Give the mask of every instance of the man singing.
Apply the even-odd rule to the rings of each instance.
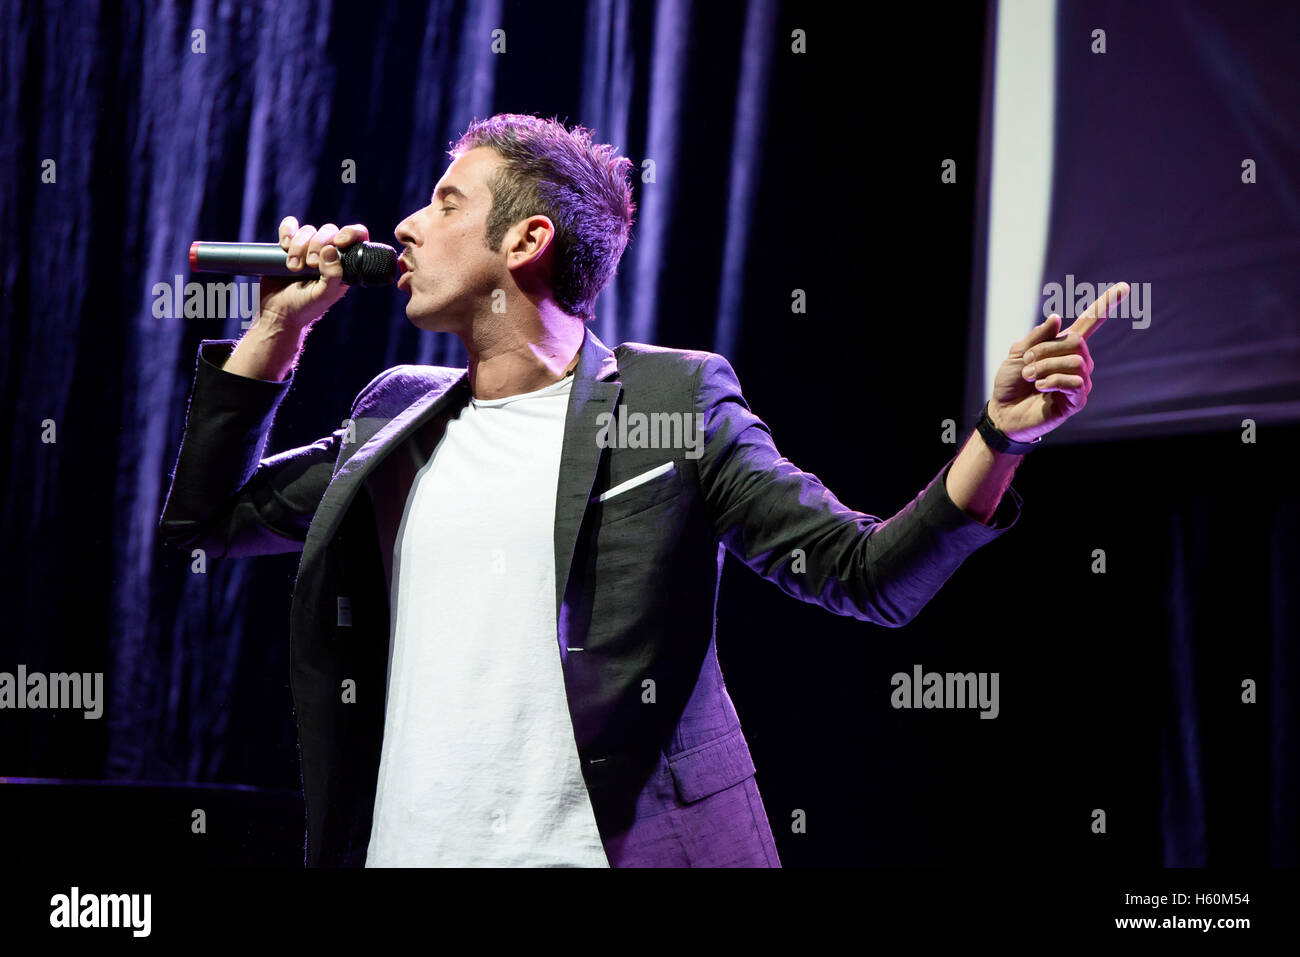
[[[780,866],[746,741],[719,671],[713,635],[717,586],[726,550],[797,599],[889,628],[906,625],[973,551],[1004,533],[1019,517],[1019,495],[1003,498],[1021,454],[1081,408],[1091,387],[1087,338],[1128,288],[1117,286],[1059,337],[1055,314],[1010,348],[977,431],[910,504],[886,521],[846,507],[814,477],[781,457],[765,424],[749,410],[731,365],[719,354],[626,343],[608,349],[588,328],[597,295],[614,274],[634,222],[628,159],[553,120],[502,113],[469,126],[427,204],[397,226],[407,318],[419,328],[455,334],[469,353],[467,370],[403,364],[381,373],[356,397],[341,427],[313,444],[262,458],[267,434],[314,323],[346,293],[338,251],[370,237],[364,225],[311,227],[286,216],[278,231],[290,269],[318,268],[314,281],[262,279],[260,315],[242,339],[201,342],[186,428],[160,526],[166,542],[229,557],[302,551],[291,616],[291,662],[307,817],[305,860],[309,866]]]

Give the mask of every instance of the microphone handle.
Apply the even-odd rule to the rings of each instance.
[[[313,279],[320,276],[319,269],[307,266],[295,271],[286,265],[286,252],[276,243],[195,242],[191,245],[189,256],[191,271],[235,275],[289,277],[299,279]],[[353,244],[340,252],[344,283],[350,285],[374,285],[391,283],[397,277],[375,276],[367,283],[362,267],[363,256],[379,253],[384,260],[391,259],[395,262],[391,273],[396,273],[395,265],[396,251],[383,244],[369,242]]]

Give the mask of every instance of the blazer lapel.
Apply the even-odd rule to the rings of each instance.
[[[603,413],[612,413],[622,388],[614,353],[600,341],[588,327],[581,350],[567,409],[557,485],[554,530],[557,623],[561,621],[563,596],[566,589],[578,534],[594,483],[602,450],[596,440],[599,429],[597,418]]]
[[[330,483],[314,517],[303,552],[310,548],[314,539],[317,543],[329,541],[356,493],[366,478],[387,455],[397,448],[417,429],[454,401],[467,401],[470,394],[467,369],[446,388],[430,390],[385,424],[358,448],[339,469]]]
[[[599,432],[598,417],[603,413],[613,413],[621,388],[616,357],[587,327],[568,402],[557,484],[554,535],[557,623],[559,619],[578,534],[590,498],[602,451],[595,438]],[[454,383],[441,391],[432,389],[384,425],[343,464],[328,487],[314,517],[304,548],[304,560],[333,536],[358,489],[381,460],[453,401],[469,401],[468,369]]]

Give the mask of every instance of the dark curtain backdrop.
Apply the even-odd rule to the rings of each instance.
[[[980,109],[990,8],[973,5],[939,19],[920,9],[852,11],[768,0],[548,3],[38,3],[7,0],[1,8],[0,365],[6,423],[3,487],[5,623],[0,670],[104,671],[108,701],[100,722],[52,712],[0,712],[0,776],[223,783],[290,792],[299,785],[286,641],[296,555],[209,562],[204,575],[156,541],[156,525],[181,433],[199,340],[239,336],[240,320],[155,318],[152,287],[188,276],[186,253],[192,239],[270,240],[285,213],[310,223],[363,221],[380,240],[425,199],[448,162],[444,150],[472,118],[502,111],[539,113],[586,125],[634,160],[638,219],[618,274],[597,303],[596,333],[609,344],[633,340],[726,353],[783,452],[858,509],[886,517],[905,505],[957,450],[940,439],[944,419],[962,419]],[[1009,862],[1295,863],[1296,511],[1285,453],[1298,437],[1277,427],[1252,461],[1223,466],[1224,433],[1036,451],[1015,480],[1026,501],[1020,525],[967,562],[912,626],[895,633],[797,603],[734,562],[724,572],[718,640],[723,669],[751,745],[778,846],[787,865]],[[267,451],[308,443],[338,427],[358,389],[396,362],[463,363],[459,342],[413,329],[394,290],[354,290],[313,332]],[[1002,716],[893,711],[889,676],[916,663],[939,671],[1000,671]],[[1241,678],[1258,678],[1261,704],[1239,704]],[[1107,808],[1111,829],[1100,839],[1088,829],[1093,808]],[[1112,555],[1107,576],[1089,572],[1093,548]],[[957,184],[939,182],[944,159],[957,160]],[[808,815],[808,833],[791,832],[795,811]],[[794,32],[806,31],[807,53],[792,51]]]
[[[1228,7],[1210,0],[1162,0],[1135,6],[1118,0],[1063,0],[1058,4],[1056,110],[1051,221],[1042,284],[1113,282],[1120,272],[1152,299],[1141,303],[1146,319],[1119,317],[1127,330],[1099,343],[1097,386],[1090,419],[1069,430],[1070,441],[1093,441],[1210,430],[1251,418],[1262,425],[1300,423],[1300,210],[1300,85],[1295,59],[1300,39],[1300,6],[1255,0]],[[1086,38],[1101,23],[1114,35],[1105,55],[1093,54]],[[1116,210],[1123,210],[1126,229],[1114,230]],[[1243,182],[1247,160],[1253,164],[1252,182]]]

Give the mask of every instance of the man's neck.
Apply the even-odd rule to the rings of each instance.
[[[585,323],[566,316],[553,322],[534,321],[522,325],[509,325],[500,321],[487,326],[477,325],[470,335],[461,337],[469,357],[469,379],[473,397],[481,399],[493,399],[532,392],[557,382],[577,365],[579,353],[585,337]]]

